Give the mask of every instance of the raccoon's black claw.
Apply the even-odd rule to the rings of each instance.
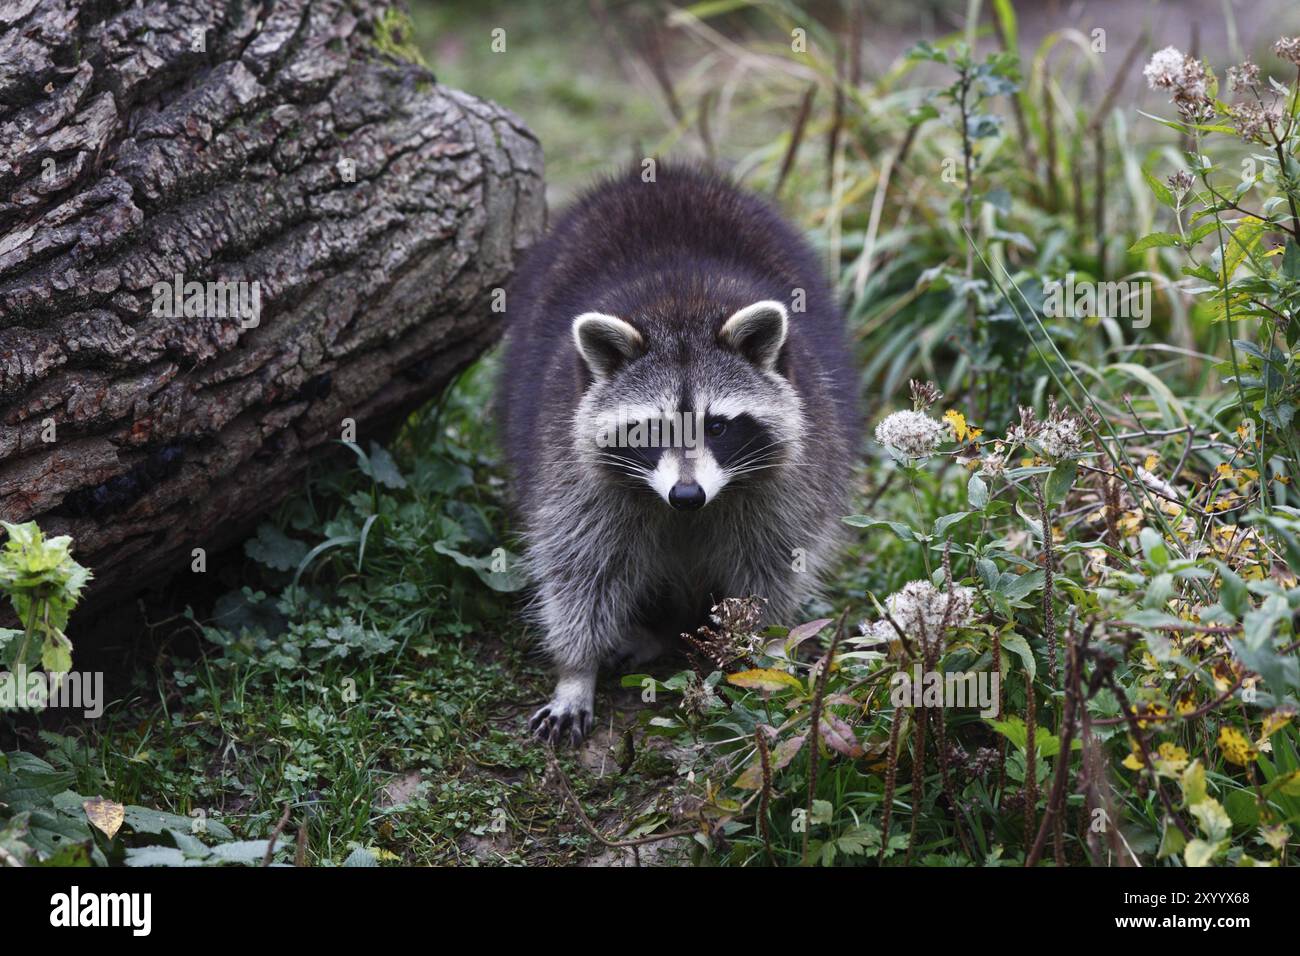
[[[536,712],[529,721],[529,729],[539,740],[549,743],[553,746],[559,746],[566,740],[572,746],[577,747],[584,741],[591,729],[593,716],[590,710],[553,701]]]

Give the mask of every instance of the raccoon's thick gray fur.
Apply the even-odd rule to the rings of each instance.
[[[559,678],[553,699],[533,716],[530,727],[543,740],[580,742],[591,728],[597,668],[611,662],[633,667],[658,655],[668,640],[705,622],[710,605],[725,596],[762,596],[769,620],[788,623],[815,586],[836,545],[859,430],[857,388],[838,308],[814,252],[768,203],[703,170],[660,165],[655,182],[645,182],[637,170],[605,182],[582,197],[527,256],[507,295],[508,332],[500,401],[502,433],[523,526],[529,570],[538,587],[534,609]]]

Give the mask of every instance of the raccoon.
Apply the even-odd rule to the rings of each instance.
[[[660,655],[678,635],[705,622],[711,605],[723,597],[759,595],[770,621],[789,621],[814,589],[836,546],[860,429],[856,384],[839,309],[814,252],[769,204],[706,168],[661,165],[651,182],[635,170],[606,180],[581,197],[526,256],[507,294],[509,322],[499,395],[500,426],[522,528],[528,570],[537,587],[533,609],[558,678],[553,698],[530,719],[530,731],[547,742],[580,744],[592,727],[596,674],[601,666],[635,667]]]

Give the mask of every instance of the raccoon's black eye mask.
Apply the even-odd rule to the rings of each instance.
[[[705,420],[704,434],[705,445],[722,468],[734,467],[773,455],[774,437],[765,426],[748,414],[741,414],[731,418],[708,416]]]
[[[702,434],[698,437],[721,468],[740,467],[768,462],[775,456],[775,439],[770,430],[751,415],[741,414],[734,417],[710,415],[705,417]],[[612,446],[604,450],[606,454],[636,467],[651,470],[657,465],[665,450],[671,446],[671,432],[665,425],[660,432],[660,444]],[[637,423],[648,427],[645,434],[649,435],[648,422]]]

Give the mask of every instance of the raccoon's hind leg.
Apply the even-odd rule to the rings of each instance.
[[[618,672],[626,672],[650,663],[665,655],[672,649],[672,641],[669,636],[644,625],[636,624],[629,627],[625,632],[625,638],[619,643],[610,660],[609,669]]]

